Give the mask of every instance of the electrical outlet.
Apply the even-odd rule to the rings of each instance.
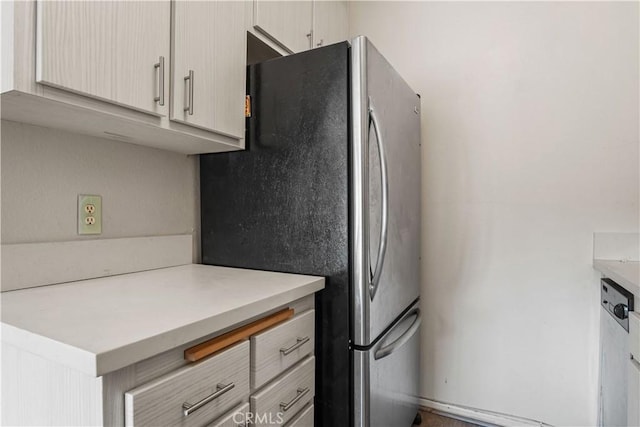
[[[97,195],[78,195],[78,234],[82,235],[91,234],[101,234],[102,228],[101,196]]]

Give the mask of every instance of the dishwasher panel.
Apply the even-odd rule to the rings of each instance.
[[[628,408],[628,395],[630,350],[629,337],[629,314],[633,309],[633,295],[609,279],[603,279],[601,285],[600,348],[599,409],[599,426],[609,427],[618,426],[627,426]]]
[[[628,426],[640,426],[640,337],[640,315],[634,312],[629,314],[629,342],[631,355],[628,365],[629,374],[628,395]]]

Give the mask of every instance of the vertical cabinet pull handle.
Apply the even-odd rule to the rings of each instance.
[[[309,47],[310,49],[313,48],[313,42],[312,37],[313,33],[312,29],[310,32],[306,34],[307,39],[308,37],[309,43]]]
[[[193,116],[193,107],[194,85],[194,70],[189,70],[189,75],[183,78],[188,87],[186,91],[186,106],[184,107],[184,111],[189,113],[188,114]]]
[[[154,101],[159,103],[160,107],[165,105],[165,88],[164,90],[165,82],[165,60],[164,56],[160,56],[158,63],[154,64],[154,68],[158,70],[158,89],[157,96],[154,97]]]
[[[217,384],[217,391],[204,398],[195,404],[191,404],[187,402],[183,403],[182,407],[184,416],[186,417],[201,408],[207,404],[220,397],[234,388],[235,384],[233,382],[225,385],[223,384]]]
[[[298,388],[297,390],[297,394],[291,401],[287,403],[283,402],[280,403],[280,408],[285,412],[289,410],[294,405],[305,395],[310,391],[308,387],[304,387],[306,388]]]
[[[317,47],[323,46],[324,41],[322,40],[324,39],[319,39],[321,40],[317,43]]]

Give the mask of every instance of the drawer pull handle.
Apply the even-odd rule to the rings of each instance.
[[[303,388],[298,388],[297,390],[297,394],[290,402],[286,403],[282,402],[280,403],[280,407],[283,411],[287,411],[300,400],[304,396],[311,390],[307,387]]]
[[[182,406],[185,418],[205,405],[218,398],[234,388],[236,384],[232,383],[226,384],[228,385],[220,384],[217,385],[217,391],[206,397],[195,404],[192,404],[185,402]]]
[[[290,347],[288,348],[281,348],[280,351],[285,356],[291,353],[302,346],[310,340],[309,336],[302,338],[297,338],[297,342]]]

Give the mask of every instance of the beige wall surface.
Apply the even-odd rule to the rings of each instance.
[[[350,2],[350,35],[366,34],[422,97],[423,177],[423,268],[422,303],[424,311],[421,395],[426,398],[541,420],[556,425],[595,425],[598,354],[598,274],[591,268],[593,231],[639,231],[639,35],[637,2]]]
[[[199,218],[198,156],[191,156],[124,143],[7,121],[1,121],[1,196],[2,244],[96,239],[96,236],[77,236],[77,194],[97,194],[102,196],[103,215],[102,234],[97,238],[110,238],[169,235],[174,234],[194,234],[194,241],[198,242]]]

